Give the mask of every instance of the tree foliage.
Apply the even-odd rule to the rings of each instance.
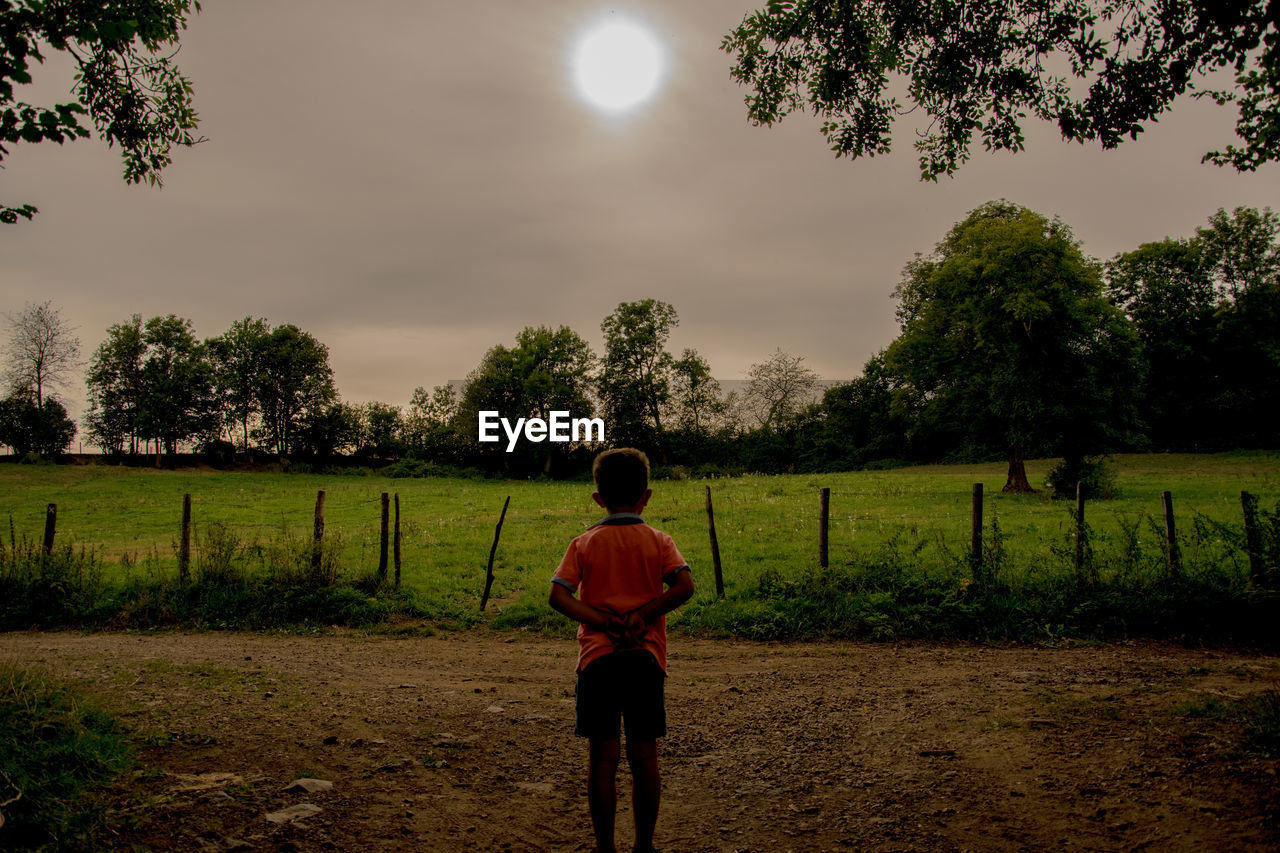
[[[1005,450],[1009,460],[1007,491],[1030,491],[1022,462],[1028,450],[1076,458],[1119,442],[1133,425],[1132,395],[1139,367],[1136,338],[1124,314],[1104,298],[1098,266],[1086,258],[1066,225],[1004,201],[986,203],[953,228],[930,257],[918,257],[908,265],[897,291],[902,335],[886,350],[886,362],[903,380],[898,400],[907,402],[922,427],[951,434],[976,449]]]
[[[327,347],[310,334],[291,324],[284,324],[271,330],[262,343],[256,392],[261,418],[259,437],[278,454],[287,455],[304,447],[299,437],[305,420],[323,411],[336,399]]]
[[[242,447],[249,448],[249,423],[261,410],[258,388],[262,361],[271,328],[265,319],[245,317],[232,323],[231,327],[221,335],[211,339],[206,343],[214,371],[214,384],[229,426],[240,426]]]
[[[1218,296],[1210,277],[1203,247],[1195,240],[1164,239],[1116,256],[1107,266],[1108,294],[1112,301],[1124,310],[1133,322],[1147,368],[1139,406],[1149,439],[1158,447],[1192,450],[1213,430],[1218,359],[1217,316]]]
[[[422,386],[417,387],[412,394],[408,410],[404,417],[403,438],[408,452],[421,459],[447,459],[455,456],[456,436],[452,426],[458,410],[458,399],[453,387],[447,383],[436,386],[429,392]]]
[[[514,346],[497,345],[487,351],[481,363],[468,377],[455,411],[454,422],[458,440],[476,449],[474,456],[497,458],[508,469],[537,470],[550,474],[573,448],[549,441],[538,444],[522,441],[512,453],[506,453],[506,439],[493,444],[477,444],[478,412],[495,411],[513,423],[518,418],[549,418],[551,411],[567,411],[573,417],[590,417],[595,410],[589,395],[596,356],[585,340],[566,325],[556,329],[540,326],[527,327],[517,334]],[[443,409],[442,400],[434,408]]]
[[[1276,0],[1235,0],[1216,4],[1186,0],[974,0],[924,3],[914,0],[770,0],[765,8],[752,12],[722,41],[722,49],[734,55],[733,78],[747,87],[748,117],[756,124],[772,125],[794,111],[808,109],[822,119],[821,130],[835,154],[855,158],[889,152],[894,119],[918,110],[926,122],[915,145],[925,180],[952,173],[966,160],[976,140],[988,149],[1019,151],[1025,146],[1022,124],[1027,115],[1056,123],[1064,139],[1113,147],[1140,133],[1184,93],[1192,91],[1238,109],[1236,135],[1244,142],[1206,153],[1203,159],[1246,172],[1280,157],[1280,39]],[[1234,75],[1234,86],[1216,87],[1207,77],[1221,70]],[[893,92],[904,87],[909,106]]]
[[[673,360],[670,402],[671,416],[676,426],[695,438],[704,436],[713,428],[720,425],[726,410],[720,383],[713,377],[709,363],[694,349],[686,348],[679,359]]]
[[[59,143],[91,136],[90,124],[109,147],[119,146],[124,163],[125,182],[160,184],[160,173],[170,162],[173,145],[189,146],[201,141],[192,135],[198,120],[192,105],[192,87],[174,63],[175,47],[189,15],[200,10],[200,4],[191,0],[119,0],[109,3],[0,0],[0,162],[9,155],[8,144],[49,141]],[[43,63],[48,51],[66,52],[77,64],[73,101],[40,107],[18,99],[14,87],[32,83],[32,63]],[[0,203],[0,222],[13,223],[20,217],[30,219],[38,210],[28,203],[10,207]]]
[[[93,441],[108,452],[137,452],[142,435],[139,429],[139,415],[144,387],[142,365],[147,348],[144,338],[142,316],[135,313],[128,321],[108,327],[106,339],[100,344],[90,362],[86,379],[90,407],[87,419],[87,430]]]
[[[1153,446],[1162,449],[1191,450],[1274,444],[1273,413],[1280,404],[1280,221],[1270,209],[1237,208],[1230,214],[1220,209],[1190,238],[1158,241],[1118,255],[1107,265],[1108,293],[1132,320],[1141,342],[1148,375],[1140,400],[1142,418]]]
[[[885,364],[884,353],[880,352],[870,358],[863,367],[863,375],[849,382],[828,388],[824,393],[820,408],[821,419],[815,424],[816,434],[806,452],[807,460],[813,467],[840,470],[854,469],[873,461],[908,458],[911,453],[906,439],[911,424],[893,404],[897,378]]]
[[[46,457],[56,456],[66,451],[77,431],[75,423],[69,418],[63,404],[51,397],[47,397],[39,405],[30,390],[19,388],[0,401],[0,445],[8,445],[17,456],[33,453]]]
[[[605,352],[597,382],[599,399],[615,445],[626,445],[660,451],[663,433],[662,413],[670,399],[674,357],[665,349],[671,330],[678,322],[676,309],[668,303],[650,298],[633,302],[623,302],[602,322],[601,329],[605,338]]]
[[[169,454],[176,453],[179,442],[202,442],[216,435],[219,421],[213,390],[213,370],[204,346],[194,336],[191,321],[171,314],[164,317],[152,317],[143,327],[143,341],[146,347],[140,370],[142,390],[137,407],[137,427],[140,434],[157,442]]]

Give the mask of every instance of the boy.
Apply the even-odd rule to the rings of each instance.
[[[664,683],[666,672],[665,614],[689,600],[694,590],[690,570],[669,536],[646,525],[640,516],[653,492],[648,487],[649,463],[644,453],[630,447],[599,453],[592,466],[597,489],[592,499],[609,513],[607,517],[573,540],[553,577],[549,600],[551,607],[580,623],[575,734],[589,738],[588,800],[599,853],[613,853],[616,798],[615,780],[620,751],[620,719],[625,719],[627,756],[633,775],[633,801],[636,853],[650,853],[661,793],[656,740],[666,734]]]

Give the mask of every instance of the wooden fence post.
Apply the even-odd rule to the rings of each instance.
[[[718,541],[715,525],[710,485],[706,485],[706,510],[716,589],[717,598],[724,598],[724,587]]]
[[[316,499],[314,516],[312,557],[311,561],[313,572],[317,572],[321,569],[324,531],[325,525],[324,513],[325,507],[325,490],[318,490]]]
[[[972,517],[971,540],[971,553],[970,558],[974,583],[982,583],[982,539],[983,517],[983,485],[980,481],[972,485]]]
[[[47,505],[46,519],[43,544],[43,553],[47,555],[52,553],[56,527],[57,506],[54,502]]]
[[[1258,498],[1246,491],[1241,490],[1241,498],[1244,522],[1245,542],[1247,554],[1249,559],[1251,584],[1255,586],[1263,585],[1268,580],[1264,577],[1265,568],[1262,562],[1261,547],[1256,518]]]
[[[179,581],[184,584],[188,582],[190,577],[190,543],[191,521],[191,497],[189,493],[185,493],[183,497],[180,546],[178,559]]]
[[[1180,556],[1176,539],[1172,497],[1171,492],[1166,490],[1162,492],[1162,499],[1166,538],[1166,549],[1168,574],[1170,579],[1177,577],[1181,572]]]
[[[384,492],[381,497],[380,542],[380,554],[377,575],[377,579],[379,586],[387,580],[388,558],[389,506],[389,494]]]
[[[400,502],[398,493],[394,494],[394,524],[393,547],[394,573],[394,580],[395,588],[399,589],[401,581],[401,536],[400,513]]]
[[[480,608],[483,612],[487,604],[494,578],[493,565],[501,531],[510,499],[508,494],[504,503],[499,519],[497,523],[486,570],[486,581]]]
[[[1083,483],[1078,481],[1076,492],[1075,530],[1075,551],[1074,560],[1077,582],[1082,584],[1085,580],[1084,573],[1085,551],[1084,497]]]
[[[820,491],[819,560],[819,566],[824,569],[828,567],[829,521],[829,507],[830,489],[824,486]]]

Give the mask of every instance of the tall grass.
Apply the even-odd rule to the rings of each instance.
[[[210,628],[262,628],[287,626],[376,625],[399,613],[423,617],[411,594],[388,589],[373,577],[342,579],[337,564],[342,541],[335,537],[325,541],[318,562],[314,560],[312,544],[284,532],[264,540],[243,541],[224,527],[212,524],[198,540],[193,576],[184,583],[153,552],[123,580],[104,580],[100,561],[91,549],[64,546],[47,555],[27,538],[0,545],[0,628],[44,628],[62,625],[109,627],[155,627],[181,625]]]
[[[998,517],[986,535],[980,569],[967,551],[958,551],[922,532],[895,534],[872,552],[823,568],[810,564],[797,570],[779,566],[762,570],[752,587],[718,601],[696,600],[675,622],[687,630],[705,629],[761,639],[804,637],[940,638],[1040,640],[1153,636],[1193,641],[1230,642],[1272,646],[1280,642],[1274,627],[1280,623],[1280,594],[1266,583],[1253,583],[1242,526],[1196,516],[1190,530],[1177,538],[1181,561],[1177,571],[1170,569],[1163,528],[1150,516],[1124,520],[1117,533],[1100,535],[1088,529],[1082,564],[1076,567],[1073,537],[1047,542],[1041,552],[1009,551]],[[1280,506],[1259,512],[1263,579],[1275,578],[1280,552]]]
[[[93,832],[101,824],[102,812],[87,795],[131,766],[135,756],[124,732],[109,714],[75,690],[52,681],[44,672],[0,663],[0,816],[0,850],[66,850],[93,849]]]

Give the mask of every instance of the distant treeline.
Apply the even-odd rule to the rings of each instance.
[[[221,465],[266,455],[317,464],[395,465],[392,473],[410,475],[465,468],[517,476],[578,474],[588,467],[595,445],[522,441],[509,453],[506,442],[477,442],[478,412],[493,409],[508,418],[548,417],[552,410],[605,419],[607,444],[644,447],[658,466],[686,466],[693,474],[837,470],[923,461],[1008,458],[1011,489],[1027,487],[1021,463],[1026,456],[1063,456],[1058,476],[1071,482],[1090,470],[1089,457],[1116,450],[1205,450],[1278,446],[1280,399],[1280,219],[1269,209],[1218,210],[1193,236],[1145,244],[1103,263],[1085,256],[1066,224],[1004,201],[984,204],[953,228],[931,254],[909,262],[897,290],[901,335],[867,362],[859,379],[827,389],[815,403],[819,380],[800,357],[778,350],[752,367],[743,392],[723,395],[707,361],[691,348],[677,355],[666,350],[676,308],[651,298],[622,304],[602,322],[604,353],[597,353],[570,328],[530,327],[488,351],[457,394],[447,385],[415,389],[407,409],[379,402],[356,405],[340,400],[324,344],[298,326],[245,317],[219,336],[200,341],[187,318],[134,316],[110,328],[86,367],[89,411],[80,427],[88,439],[119,459],[196,450]],[[79,345],[48,302],[10,318],[10,344],[1,352],[12,392],[0,405],[0,441],[17,452],[55,455],[66,449],[77,429],[50,391],[75,363]]]

